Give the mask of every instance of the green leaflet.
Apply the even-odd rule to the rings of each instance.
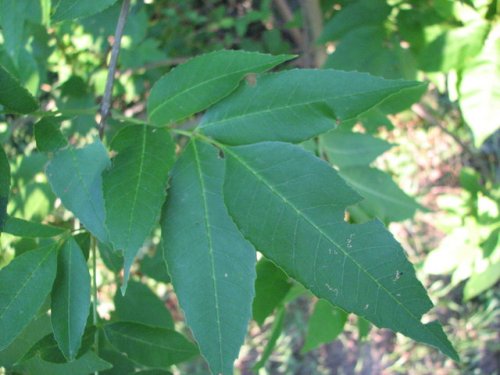
[[[62,148],[66,147],[68,143],[66,139],[60,130],[60,121],[58,121],[52,117],[46,117],[38,121],[34,126],[34,132],[37,148],[39,151],[46,152],[53,152],[57,151]]]
[[[23,46],[23,35],[25,22],[27,13],[27,9],[30,4],[30,0],[19,0],[15,1],[9,0],[0,0],[0,28],[2,29],[3,45],[11,59],[17,63],[20,50]]]
[[[223,201],[222,192],[224,173],[224,163],[213,146],[195,141],[191,141],[184,151],[173,170],[172,181],[162,219],[162,233],[165,249],[165,257],[175,290],[189,326],[200,347],[201,352],[209,364],[211,371],[215,374],[232,374],[234,361],[237,357],[245,336],[251,315],[252,300],[254,295],[255,267],[256,257],[254,249],[241,235],[229,216]]]
[[[10,175],[10,165],[4,150],[3,151],[3,147],[0,147],[0,234],[4,230],[4,226],[7,220],[7,206],[10,189],[11,176]]]
[[[118,350],[127,354],[129,358],[138,363],[149,367],[167,369],[172,365],[190,359],[198,353],[196,346],[190,342],[183,336],[175,331],[170,329],[155,327],[129,322],[121,322],[106,325],[104,329],[106,336],[112,345]]]
[[[135,322],[153,326],[174,329],[173,321],[169,311],[166,309],[165,304],[148,286],[138,281],[130,280],[128,284],[126,296],[122,296],[118,290],[114,297],[115,311],[113,314],[113,319],[123,321]]]
[[[93,351],[89,351],[74,361],[67,363],[55,363],[46,361],[37,356],[34,357],[22,364],[22,368],[26,370],[28,374],[47,375],[86,375],[111,368],[111,364],[98,357]]]
[[[260,368],[264,367],[272,353],[281,334],[283,330],[284,323],[286,310],[284,306],[281,306],[277,312],[272,325],[271,334],[265,347],[259,360],[252,368],[253,372],[257,372]]]
[[[323,134],[319,139],[319,144],[320,152],[325,154],[330,162],[341,168],[364,165],[368,165],[380,155],[392,147],[390,143],[367,134],[355,133],[348,131],[341,131],[340,129]]]
[[[264,258],[262,258],[258,263],[256,269],[257,277],[255,283],[255,297],[252,304],[253,318],[261,327],[264,323],[265,319],[272,314],[275,309],[282,304],[286,296],[293,285],[288,276],[272,262]]]
[[[121,129],[111,142],[111,149],[118,153],[112,160],[112,167],[103,173],[103,187],[106,212],[106,225],[109,231],[110,239],[116,249],[124,252],[124,282],[121,291],[125,291],[130,269],[136,254],[152,231],[158,219],[165,196],[169,171],[174,162],[175,152],[175,146],[167,130],[141,125],[133,125]]]
[[[346,312],[339,308],[322,299],[321,299],[316,302],[313,313],[311,315],[308,322],[308,329],[305,343],[301,351],[303,353],[313,350],[322,344],[331,342],[336,339],[339,334],[343,332],[348,315]]]
[[[377,217],[384,222],[393,221],[400,221],[412,217],[417,209],[422,208],[414,199],[406,194],[392,179],[388,174],[378,169],[366,166],[359,166],[357,167],[340,169],[339,173],[346,182],[366,199],[356,206],[359,207],[373,217]]]
[[[54,237],[58,236],[67,232],[67,229],[25,220],[17,217],[8,216],[6,220],[3,232],[19,237],[28,238],[47,238]]]
[[[54,4],[54,12],[52,16],[52,21],[59,21],[85,17],[98,13],[109,7],[114,4],[118,0],[88,0],[84,1],[76,0],[60,0]]]
[[[420,319],[433,305],[416,277],[412,266],[407,260],[400,246],[380,222],[371,222],[360,225],[347,224],[343,219],[345,207],[359,200],[359,196],[346,185],[334,170],[325,163],[297,146],[276,142],[266,142],[253,145],[234,147],[224,147],[227,162],[224,194],[228,210],[242,232],[265,256],[272,260],[316,295],[346,310],[362,316],[380,327],[386,327],[417,340],[439,348],[443,353],[456,360],[458,356],[437,321],[424,325]]]
[[[90,277],[87,265],[81,249],[72,237],[67,240],[59,251],[57,273],[55,281],[52,289],[51,300],[51,320],[55,338],[61,351],[69,362],[74,360],[77,354],[81,344],[81,339],[83,335],[90,309]]]
[[[52,244],[35,250],[29,251],[17,257],[6,267],[0,270],[0,350],[6,348],[23,330],[33,318],[41,307],[50,291],[56,274],[56,248]]]
[[[161,126],[182,120],[211,106],[229,94],[238,87],[239,82],[249,73],[261,73],[292,58],[290,55],[280,55],[276,56],[253,52],[224,50],[210,53],[196,57],[177,67],[157,82],[151,91],[147,105],[149,119],[155,125]]]
[[[212,108],[205,114],[200,125],[201,132],[226,144],[234,145],[255,143],[262,141],[272,141],[301,142],[334,128],[337,122],[353,119],[393,95],[425,85],[417,82],[397,80],[387,80],[362,73],[331,70],[313,70],[301,69],[261,75],[254,85],[244,84],[235,93]]]
[[[74,214],[92,234],[102,242],[107,242],[108,234],[104,223],[105,215],[102,187],[102,172],[109,164],[109,158],[106,150],[100,140],[79,149],[69,147],[56,153],[54,157],[47,166],[46,173],[53,191],[61,200],[64,206]]]
[[[13,76],[0,64],[0,105],[3,105],[8,110],[19,113],[24,114],[30,113],[38,109],[39,105],[37,101],[20,83],[17,79]]]

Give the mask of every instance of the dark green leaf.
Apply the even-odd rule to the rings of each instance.
[[[64,356],[70,361],[74,359],[77,354],[81,344],[81,339],[85,328],[90,306],[90,277],[87,265],[81,249],[72,237],[64,243],[59,252],[57,274],[52,291],[51,319],[55,338]]]
[[[3,39],[2,41],[6,51],[13,61],[18,61],[18,56],[20,51],[23,46],[23,35],[28,6],[30,6],[30,0],[18,0],[14,1],[4,0],[0,2],[0,25],[2,32]]]
[[[184,361],[194,356],[198,353],[196,346],[191,343],[183,336],[175,331],[164,328],[146,326],[138,323],[126,322],[121,322],[105,325],[104,330],[109,341],[115,348],[127,354],[129,358],[145,366],[160,368],[167,368],[174,364]]]
[[[10,182],[11,178],[10,173],[10,166],[6,155],[2,147],[0,147],[0,234],[4,230],[4,226],[7,220],[7,206],[10,189]]]
[[[70,147],[57,152],[54,157],[49,163],[46,170],[46,174],[54,192],[61,200],[64,206],[74,214],[85,226],[90,232],[102,242],[107,242],[108,234],[104,223],[105,213],[102,189],[102,179],[101,175],[105,168],[109,166],[109,158],[106,150],[99,140],[83,148],[75,149]]]
[[[358,316],[357,319],[358,337],[359,341],[365,339],[368,335],[371,329],[371,325],[369,321],[363,318]]]
[[[165,246],[165,257],[175,290],[189,326],[214,374],[233,374],[233,365],[245,336],[251,315],[251,305],[254,294],[255,266],[255,252],[250,244],[243,238],[227,213],[222,196],[224,169],[224,161],[218,157],[218,150],[207,144],[191,141],[184,151],[173,170],[171,186],[162,219],[162,235]]]
[[[364,165],[368,165],[380,155],[392,147],[390,143],[367,134],[357,133],[346,131],[335,130],[321,136],[320,139],[320,152],[325,154],[330,162],[341,168]]]
[[[285,314],[287,310],[283,307],[281,307],[276,314],[273,324],[271,332],[270,337],[265,347],[259,360],[252,368],[253,371],[257,371],[263,367],[264,367],[272,353],[275,346],[283,330]]]
[[[84,1],[76,0],[60,0],[55,3],[54,9],[55,9],[51,19],[54,21],[59,21],[85,17],[98,13],[109,7],[114,4],[118,0],[88,0]]]
[[[255,283],[255,296],[252,307],[253,313],[253,319],[260,325],[262,325],[267,317],[273,313],[274,309],[280,305],[283,301],[293,284],[285,273],[272,262],[264,258],[258,262],[256,269],[257,271],[257,277]]]
[[[338,172],[347,182],[351,186],[367,200],[358,204],[363,210],[385,222],[390,221],[399,221],[404,220],[413,216],[416,210],[420,208],[419,204],[412,198],[399,188],[389,175],[375,168],[364,166],[342,169]]]
[[[413,267],[407,260],[403,250],[379,221],[360,225],[347,224],[344,220],[344,209],[360,199],[358,195],[348,187],[330,166],[297,146],[275,142],[267,142],[254,145],[224,148],[227,164],[224,192],[228,209],[243,234],[266,256],[318,296],[346,310],[365,317],[380,327],[386,327],[417,340],[434,346],[453,359],[459,358],[437,322],[422,324],[421,317],[433,306],[424,289],[416,278]]]
[[[288,60],[294,56],[284,55],[274,56],[253,52],[224,50],[214,52],[196,57],[172,70],[155,84],[148,99],[148,115],[151,122],[157,126],[165,125],[182,120],[209,107],[229,94],[238,87],[239,82],[249,73],[259,73],[270,69]]]
[[[116,249],[124,252],[124,283],[122,288],[124,292],[129,275],[130,268],[137,253],[154,228],[159,216],[165,197],[165,193],[169,171],[174,161],[175,153],[175,146],[167,130],[140,125],[132,125],[122,129],[111,142],[111,148],[119,154],[112,159],[112,167],[103,173],[103,186],[106,211],[106,225],[109,231],[110,239]]]
[[[29,238],[46,238],[55,237],[63,234],[67,232],[67,229],[50,225],[29,221],[19,218],[8,216],[5,223],[4,232],[18,237]]]
[[[33,318],[41,307],[50,291],[56,274],[56,250],[55,246],[51,245],[27,252],[16,258],[6,267],[0,270],[0,350],[6,348],[23,330]]]
[[[135,368],[134,362],[133,362],[124,354],[118,352],[114,350],[105,349],[99,352],[99,356],[106,361],[110,363],[113,367],[107,370],[100,373],[102,375],[121,375],[126,374],[133,373]]]
[[[60,123],[55,119],[51,117],[46,117],[38,121],[34,126],[34,133],[37,146],[38,150],[44,152],[53,152],[57,151],[62,148],[66,147],[68,143],[66,139],[60,130]]]
[[[141,323],[147,325],[173,329],[174,327],[172,318],[169,311],[166,309],[165,305],[151,289],[143,283],[132,280],[130,280],[128,286],[126,295],[122,296],[120,292],[116,293],[114,298],[115,310],[113,317],[117,320]]]
[[[46,375],[87,375],[110,368],[111,364],[101,359],[94,352],[90,351],[85,354],[74,361],[67,363],[58,363],[48,362],[42,359],[38,356],[33,357],[24,363],[22,364],[22,368],[26,370],[29,374]]]
[[[39,105],[35,98],[23,87],[17,79],[13,76],[0,64],[0,105],[7,107],[5,109],[24,114],[30,113],[38,109]]]
[[[346,323],[348,314],[340,308],[333,306],[325,300],[320,299],[316,303],[312,314],[309,319],[306,340],[301,352],[305,353],[316,348],[322,344],[332,342],[343,331],[345,323]]]
[[[103,262],[107,268],[116,274],[122,269],[123,263],[123,256],[121,252],[116,251],[108,244],[104,244],[99,242],[98,246],[100,255]]]
[[[203,118],[200,127],[202,132],[224,143],[232,145],[247,144],[263,141],[275,140],[291,142],[301,142],[332,129],[336,126],[336,122],[351,120],[393,95],[424,85],[414,81],[388,80],[356,72],[347,72],[331,70],[314,70],[300,69],[258,76],[256,84],[245,84],[232,95],[209,110]]]

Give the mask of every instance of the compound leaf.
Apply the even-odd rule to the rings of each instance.
[[[258,73],[263,72],[292,58],[290,55],[281,55],[275,56],[253,52],[224,50],[214,52],[196,57],[174,69],[157,82],[151,91],[147,105],[149,118],[152,123],[159,126],[166,125],[186,118],[207,108],[229,94],[238,87],[239,82],[249,73]]]
[[[80,347],[90,307],[90,277],[87,265],[82,251],[74,239],[72,237],[67,240],[59,251],[57,273],[51,296],[51,318],[54,335],[59,347],[66,358],[70,361],[74,360]]]
[[[175,146],[167,130],[141,125],[133,125],[121,129],[111,142],[111,148],[118,153],[112,160],[112,167],[103,173],[103,185],[106,214],[106,225],[109,231],[110,239],[116,249],[122,251],[124,256],[124,277],[123,292],[126,287],[130,269],[136,254],[152,231],[158,219],[165,197],[169,170],[173,164],[175,155]]]
[[[359,196],[347,186],[334,170],[325,163],[297,146],[278,142],[265,142],[259,144],[235,147],[224,147],[227,164],[224,191],[226,204],[231,215],[244,235],[266,256],[319,297],[348,311],[362,316],[380,327],[386,327],[417,340],[434,346],[453,359],[459,358],[437,321],[424,325],[420,319],[432,306],[425,290],[415,276],[415,272],[400,246],[379,221],[358,225],[347,224],[343,219],[345,207],[359,200]]]
[[[3,105],[7,110],[11,110],[18,113],[25,114],[30,113],[38,109],[39,105],[36,99],[30,94],[28,90],[24,88],[16,78],[1,65],[0,66],[0,105]]]
[[[96,238],[103,242],[107,242],[108,234],[104,223],[105,215],[102,187],[102,172],[109,164],[109,158],[106,149],[100,141],[95,142],[79,149],[69,147],[56,153],[54,157],[47,166],[46,173],[53,191],[61,200],[64,206],[74,214]]]
[[[148,367],[161,368],[167,368],[172,365],[186,360],[194,356],[198,353],[196,346],[187,340],[185,337],[173,330],[164,328],[147,326],[142,324],[130,322],[120,322],[106,325],[104,329],[106,336],[112,345],[121,352],[125,352],[130,359]]]
[[[35,250],[29,251],[17,257],[7,266],[0,271],[0,351],[8,346],[23,330],[31,321],[43,304],[47,296],[50,292],[56,273],[56,246],[50,245]]]
[[[224,161],[219,158],[217,149],[210,145],[192,140],[178,161],[173,171],[171,186],[162,219],[162,233],[165,251],[165,257],[175,290],[189,326],[200,347],[202,353],[214,374],[233,374],[233,365],[245,336],[250,318],[254,288],[256,255],[252,247],[241,235],[229,216],[225,207],[222,195],[224,172]]]
[[[351,120],[393,95],[425,85],[418,82],[398,80],[387,80],[364,73],[329,70],[315,70],[301,69],[263,75],[257,78],[256,83],[243,85],[232,95],[210,109],[203,118],[200,126],[201,132],[226,144],[234,145],[247,144],[265,141],[301,142],[334,128],[337,122]]]

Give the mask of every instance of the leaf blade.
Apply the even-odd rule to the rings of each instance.
[[[54,245],[50,245],[35,250],[29,251],[17,257],[6,267],[0,271],[0,330],[2,334],[0,337],[0,351],[6,347],[21,333],[23,329],[32,319],[41,307],[50,291],[56,272],[56,253]]]
[[[31,113],[38,109],[39,105],[37,101],[20,83],[16,78],[12,75],[0,64],[0,104],[4,106],[8,109],[18,113],[25,114]]]
[[[189,326],[200,347],[201,352],[208,362],[213,373],[232,374],[233,363],[243,342],[251,315],[251,309],[254,292],[255,268],[255,251],[243,238],[230,218],[224,205],[222,194],[224,163],[218,157],[216,149],[210,145],[191,140],[173,171],[172,181],[162,220],[162,233],[165,251],[164,256],[167,262],[173,285]]]
[[[147,104],[149,120],[154,124],[160,126],[169,124],[186,118],[209,107],[236,89],[240,81],[249,73],[259,73],[269,69],[293,57],[286,55],[273,56],[254,52],[223,50],[199,56],[192,59],[174,69],[157,82],[153,88]]]
[[[74,360],[79,350],[87,319],[90,309],[90,277],[86,262],[82,252],[75,240],[71,237],[63,245],[59,252],[58,259],[58,266],[56,278],[52,291],[51,311],[52,310],[51,318],[54,335],[59,347],[66,358],[70,361]]]
[[[147,237],[153,229],[158,219],[165,195],[169,170],[173,164],[175,146],[167,130],[140,125],[133,125],[121,129],[112,141],[111,148],[119,153],[113,158],[111,167],[103,173],[103,186],[106,215],[105,222],[109,232],[109,237],[115,249],[123,251],[124,259],[124,283],[121,291],[125,290],[131,266],[135,256]]]
[[[104,202],[102,190],[102,173],[109,164],[109,158],[106,150],[100,140],[77,150],[71,147],[58,151],[46,167],[46,174],[53,191],[61,200],[64,206],[74,214],[96,238],[103,242],[108,242],[108,233],[104,223],[105,217]],[[74,171],[68,177],[67,171]]]
[[[4,147],[0,147],[0,235],[4,231],[4,227],[6,223],[8,218],[7,213],[7,205],[9,196],[11,179],[9,162],[3,148]]]
[[[205,114],[199,127],[202,133],[228,145],[239,145],[267,141],[301,142],[332,129],[336,126],[336,122],[348,121],[379,104],[391,96],[424,85],[416,82],[397,80],[387,80],[364,73],[329,70],[313,70],[301,69],[261,75],[255,85],[243,85],[235,93],[212,108]]]
[[[55,6],[55,10],[52,16],[52,20],[56,22],[89,16],[100,12],[114,4],[118,0],[90,0],[86,1],[72,0],[59,0]]]
[[[224,189],[228,210],[244,235],[269,258],[318,296],[344,309],[365,317],[380,327],[386,327],[438,348],[453,359],[459,358],[437,322],[422,324],[420,318],[432,305],[402,249],[379,221],[358,225],[346,224],[343,219],[344,208],[359,198],[328,165],[305,151],[295,146],[276,142],[267,142],[253,145],[224,148],[227,162],[227,171]],[[317,176],[313,181],[311,175]]]

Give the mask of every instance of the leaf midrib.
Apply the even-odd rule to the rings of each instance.
[[[306,106],[312,106],[313,104],[324,103],[331,107],[328,101],[332,101],[340,99],[355,97],[361,95],[372,94],[386,91],[392,89],[389,87],[379,89],[352,94],[345,95],[323,96],[319,99],[316,100],[302,101],[292,104],[286,104],[274,107],[269,107],[265,109],[259,109],[233,116],[224,118],[209,122],[202,122],[200,125],[200,129],[216,128],[223,125],[224,122],[237,121],[245,117],[258,116],[267,113]],[[412,86],[405,86],[392,93],[388,97],[398,94],[402,91],[414,87]],[[357,115],[342,119],[342,121],[347,121],[357,117]],[[365,112],[383,101],[381,100],[363,112]]]
[[[426,325],[421,323],[420,319],[419,319],[401,303],[376,279],[359,263],[338,243],[331,238],[306,215],[299,209],[277,191],[269,182],[228,147],[224,147],[224,150],[230,154],[253,175],[265,185],[272,193],[280,198],[283,202],[291,207],[295,211],[297,215],[303,218],[307,222],[323,236],[340,250],[346,258],[350,259],[356,266],[382,290],[398,305],[414,320],[416,321],[419,326],[423,326],[425,330],[431,334],[431,336],[437,338],[440,343],[442,341],[432,333]],[[449,346],[445,343],[444,343],[445,347]]]

